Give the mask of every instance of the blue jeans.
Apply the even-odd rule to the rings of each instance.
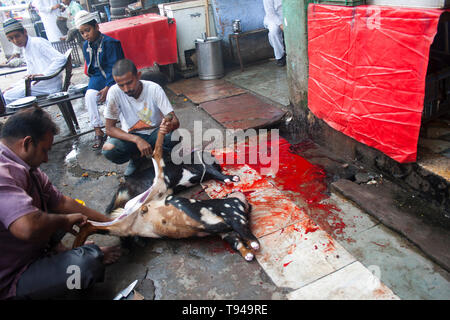
[[[132,159],[138,159],[140,156],[140,152],[135,143],[115,138],[109,138],[108,143],[112,144],[116,147],[110,150],[102,150],[102,154],[109,160],[114,163],[118,164],[122,164]],[[159,129],[160,128],[156,128],[150,135],[135,133],[131,133],[142,138],[149,143],[152,147],[154,149]],[[173,148],[178,142],[176,141],[171,141],[171,133],[165,135],[163,145],[163,152],[168,152],[170,153]]]

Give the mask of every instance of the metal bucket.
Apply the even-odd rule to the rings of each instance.
[[[205,39],[197,39],[195,42],[197,59],[198,63],[198,69],[199,79],[204,80],[218,79],[224,76],[224,70],[222,52],[221,46],[221,42],[220,38],[216,37],[209,37]]]

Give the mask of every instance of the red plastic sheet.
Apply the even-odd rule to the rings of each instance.
[[[176,26],[175,21],[169,24],[167,18],[156,14],[146,14],[138,16],[112,21],[100,24],[100,31],[105,34],[121,41],[122,46],[126,58],[133,60],[137,67],[139,69],[153,66],[155,62],[161,65],[176,63],[177,59]]]
[[[367,145],[377,149],[399,162],[415,162],[417,154],[417,145],[424,99],[425,83],[430,47],[437,32],[438,20],[443,10],[372,6],[363,6],[351,7],[311,4],[308,9],[309,87],[308,91],[309,107],[314,114],[335,129]]]

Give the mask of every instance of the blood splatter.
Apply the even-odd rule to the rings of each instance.
[[[289,264],[293,262],[294,261],[289,261],[291,262],[285,263],[284,262],[283,267],[287,267]]]
[[[291,222],[298,221],[308,216],[318,225],[312,223],[302,227],[305,234],[315,232],[320,227],[335,238],[339,236],[343,239],[346,226],[342,219],[339,208],[332,204],[323,202],[330,197],[327,193],[326,174],[322,168],[312,164],[298,154],[314,147],[312,142],[308,142],[292,145],[283,138],[275,139],[268,138],[266,147],[249,143],[236,144],[233,149],[228,149],[215,156],[223,161],[221,165],[224,170],[242,167],[242,164],[237,164],[238,160],[245,159],[246,165],[258,172],[261,178],[254,180],[249,179],[249,183],[240,183],[239,188],[245,195],[254,208],[260,208],[256,214],[252,213],[252,224],[257,225],[260,233],[255,235],[259,237],[273,231],[279,222],[287,225]],[[261,163],[260,159],[269,157],[271,150],[279,149],[278,170],[267,170],[272,165]],[[260,194],[260,190],[267,186],[268,182],[282,192],[282,194]],[[223,191],[229,193],[237,186],[223,185]],[[286,197],[299,206],[290,206],[284,201]],[[270,212],[270,215],[264,215],[263,212]]]

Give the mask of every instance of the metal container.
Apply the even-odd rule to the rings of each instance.
[[[236,33],[240,33],[242,32],[241,25],[241,21],[239,20],[234,20],[232,24],[232,27],[233,33],[238,34]]]
[[[195,42],[196,52],[198,64],[198,72],[200,80],[205,80],[218,79],[224,76],[224,71],[222,51],[220,38],[216,37],[209,37],[202,39],[197,39]]]

